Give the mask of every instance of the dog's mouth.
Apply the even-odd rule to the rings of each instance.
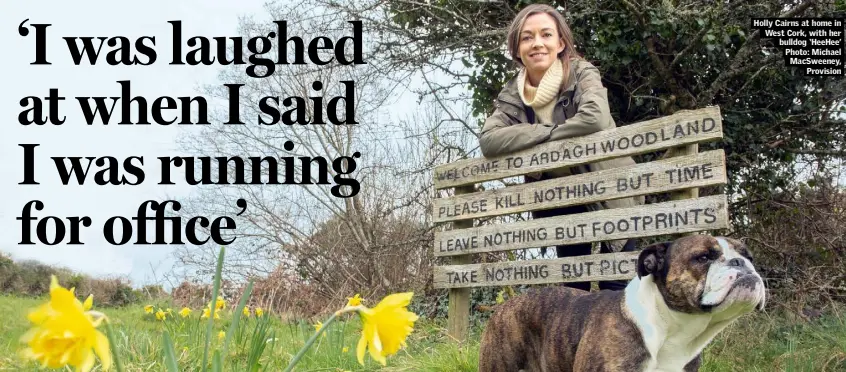
[[[704,304],[703,300],[705,293],[700,293],[699,300],[699,308],[704,312],[710,312],[722,305],[729,299],[739,291],[746,290],[754,290],[756,286],[763,285],[759,279],[753,275],[747,274],[737,279],[732,283],[731,287],[721,299],[717,303],[709,304]],[[764,304],[764,300],[763,298],[756,301],[755,306],[755,310],[763,310]]]

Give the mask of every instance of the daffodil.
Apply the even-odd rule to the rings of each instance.
[[[342,349],[342,351],[343,353],[347,353],[349,350],[349,348],[345,346]]]
[[[362,299],[361,299],[359,294],[357,294],[353,297],[351,298],[348,298],[347,307],[352,307],[361,305],[361,303]]]
[[[242,311],[242,313],[245,317],[249,317],[251,314],[249,307],[245,305],[245,306]]]
[[[154,309],[153,305],[146,305],[144,308],[145,313],[150,314],[152,314]]]
[[[167,313],[159,309],[155,314],[155,316],[157,320],[162,321],[166,320]]]
[[[77,371],[89,372],[95,364],[95,354],[100,360],[104,370],[110,369],[112,362],[109,343],[107,337],[95,328],[106,318],[102,314],[90,310],[93,304],[93,297],[89,296],[83,304],[74,296],[74,289],[69,290],[59,285],[56,277],[51,275],[50,300],[29,313],[28,318],[34,326],[21,337],[20,341],[29,346],[19,351],[23,358],[40,362],[42,366],[56,369],[68,365],[76,367]]]
[[[263,316],[264,312],[262,308],[261,307],[257,307],[255,310],[255,313],[256,317],[260,317]]]
[[[215,306],[216,310],[220,310],[224,308],[226,303],[225,304],[225,300],[220,296],[218,296],[216,301],[215,302]]]
[[[402,347],[406,346],[405,340],[412,331],[414,323],[419,317],[407,309],[414,292],[391,294],[386,297],[372,309],[361,306],[359,313],[363,323],[362,334],[357,346],[357,358],[360,364],[364,365],[365,350],[369,350],[371,357],[384,366],[386,365],[386,357],[395,353]]]
[[[378,305],[371,309],[361,305],[361,298],[357,295],[350,299],[343,309],[336,311],[327,321],[325,325],[320,322],[314,325],[316,331],[291,360],[284,372],[291,372],[320,335],[324,335],[327,328],[338,317],[346,313],[357,312],[362,320],[363,326],[362,334],[357,346],[357,358],[360,364],[364,365],[364,355],[368,349],[372,358],[384,366],[387,364],[386,357],[396,353],[402,347],[406,346],[405,340],[413,330],[414,323],[420,317],[407,310],[414,292],[387,295]]]
[[[209,308],[205,308],[203,311],[203,313],[201,316],[201,318],[205,319],[209,318],[210,314],[210,310]],[[220,312],[215,310],[214,319],[220,319]]]
[[[179,315],[184,318],[185,318],[189,316],[190,315],[192,311],[191,309],[187,307],[184,307],[180,310]]]
[[[218,340],[221,341],[225,338],[225,331],[223,331],[221,330],[218,334]]]
[[[319,321],[317,323],[312,326],[315,328],[316,332],[318,332],[323,328],[323,324]],[[326,333],[324,333],[323,332],[322,337],[325,337],[326,335]]]

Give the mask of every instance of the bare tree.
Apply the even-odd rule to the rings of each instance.
[[[284,277],[314,286],[318,294],[331,298],[341,298],[355,291],[380,294],[389,289],[419,285],[417,274],[431,266],[431,240],[427,220],[431,175],[424,171],[431,163],[432,136],[415,136],[412,128],[421,117],[413,102],[396,102],[399,87],[388,79],[380,64],[372,62],[371,44],[364,40],[365,65],[343,65],[336,62],[320,66],[311,63],[279,65],[270,77],[257,79],[246,76],[243,65],[228,66],[219,76],[220,83],[206,88],[207,95],[221,100],[220,109],[214,112],[215,121],[200,135],[185,138],[181,143],[186,151],[197,156],[242,157],[246,182],[250,182],[254,173],[260,173],[262,182],[267,184],[272,177],[295,182],[285,185],[255,185],[235,183],[236,161],[211,164],[211,175],[216,176],[221,168],[227,169],[229,184],[203,185],[181,212],[187,215],[233,215],[235,200],[242,198],[248,202],[247,211],[237,218],[238,230],[230,236],[238,238],[228,249],[225,271],[228,279],[237,281],[247,277],[282,272]],[[293,6],[277,3],[267,7],[272,21],[242,20],[241,34],[246,38],[278,30],[272,20],[286,20],[288,37],[299,36],[307,48],[312,39],[322,35],[334,41],[354,34],[350,20],[319,6]],[[269,121],[272,117],[262,113],[259,103],[263,97],[277,97],[280,113],[291,109],[288,97],[306,97],[306,117],[311,122],[321,115],[326,124],[260,125],[259,120]],[[178,252],[180,264],[203,276],[212,273],[217,247],[208,244],[201,247],[188,247]],[[240,116],[245,125],[222,124],[231,118],[227,102],[232,84],[240,84]],[[354,82],[354,101],[336,105],[336,112],[347,124],[336,125],[328,122],[330,101],[353,87],[344,82]],[[356,179],[361,185],[353,197],[337,197],[332,190],[344,178]],[[280,165],[277,173],[266,161],[260,164],[247,161],[248,156],[273,158]],[[320,51],[320,60],[327,60],[335,54],[330,48]],[[355,117],[343,117],[345,105],[354,105]],[[386,107],[411,109],[403,116],[394,111],[385,112]],[[344,53],[352,61],[353,43],[347,42]],[[294,61],[293,43],[287,43],[288,61]],[[280,41],[265,56],[276,56]],[[350,185],[334,191],[350,195]]]

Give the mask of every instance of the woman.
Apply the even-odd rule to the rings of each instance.
[[[608,105],[607,90],[603,87],[598,69],[584,59],[575,51],[572,33],[561,14],[549,5],[535,4],[526,7],[516,16],[509,29],[507,37],[507,50],[520,69],[518,75],[507,83],[496,99],[494,112],[486,121],[480,137],[480,146],[484,157],[494,157],[530,148],[541,143],[586,135],[616,127]],[[557,170],[525,175],[526,183],[593,171],[635,165],[630,156]],[[533,212],[533,219],[614,208],[632,207],[643,204],[643,197],[619,199]],[[591,243],[555,247],[557,258],[591,254]],[[614,251],[634,251],[634,240],[602,242],[600,252],[607,253]],[[599,283],[600,289],[623,289],[626,281],[604,281]],[[590,282],[564,284],[575,288],[590,290]]]

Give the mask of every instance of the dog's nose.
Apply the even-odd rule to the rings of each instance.
[[[731,266],[744,267],[745,265],[742,259],[738,258],[734,258],[729,261],[729,266]]]

